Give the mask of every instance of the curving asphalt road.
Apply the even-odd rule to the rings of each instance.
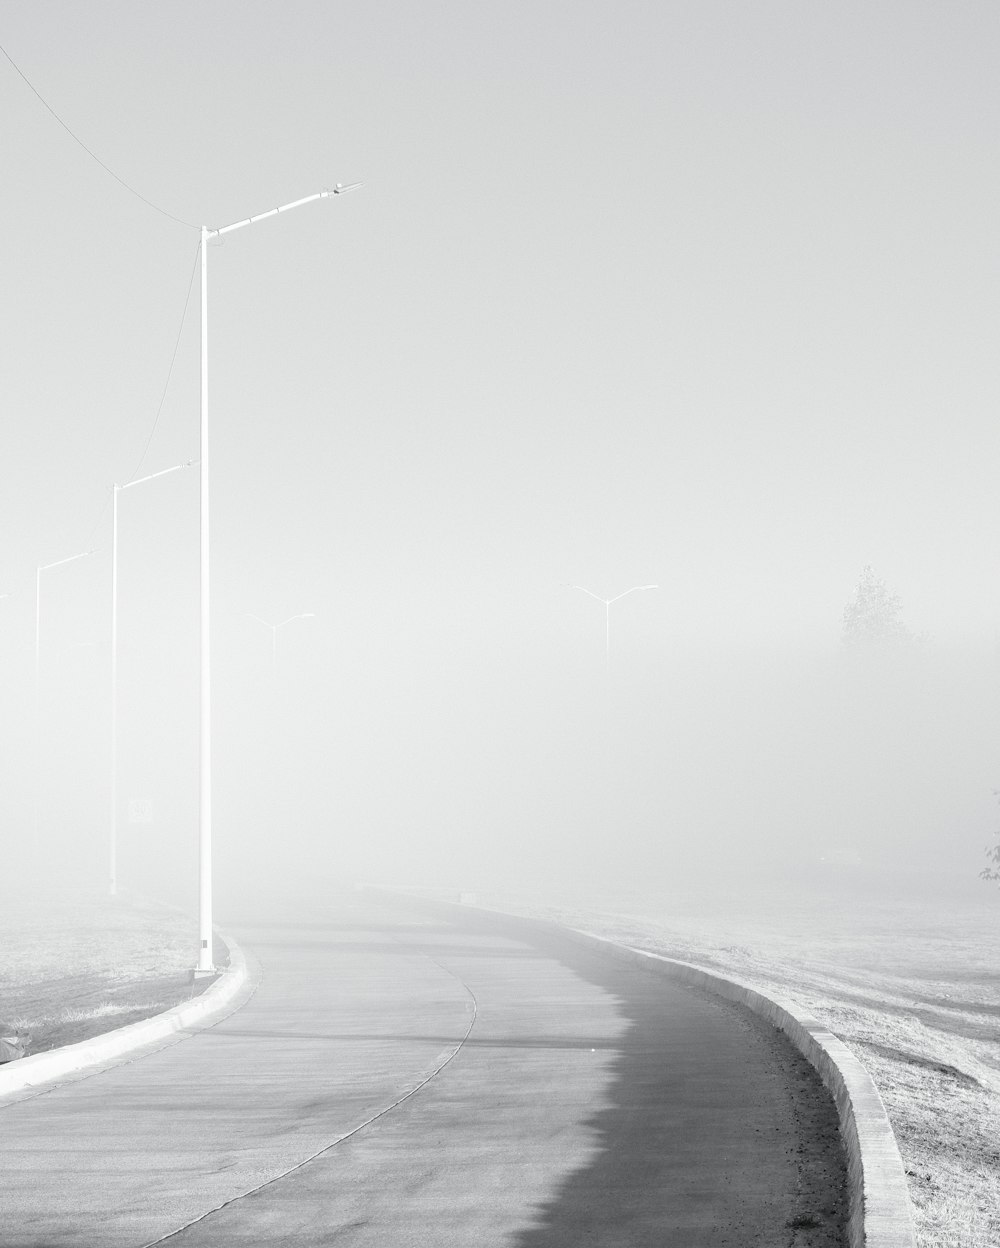
[[[178,1045],[0,1106],[0,1245],[4,1248],[137,1248],[164,1243],[178,1248],[276,1245],[399,1248],[527,1248],[748,1246],[830,1248],[843,1242],[844,1172],[834,1108],[811,1069],[784,1038],[741,1009],[560,937],[470,912],[447,918],[347,893],[331,899],[324,914],[237,927],[235,935],[264,965],[261,986],[243,1010]]]

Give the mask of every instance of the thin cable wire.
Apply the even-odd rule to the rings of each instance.
[[[126,484],[135,478],[144,461],[156,431],[171,379],[187,314],[201,247],[200,241],[195,251],[195,257],[189,280],[182,314],[166,378],[152,426],[141,455]]]
[[[0,44],[0,51],[31,91],[57,122],[90,157],[125,189],[152,209],[176,223],[192,229],[200,229],[199,226],[178,217],[149,200],[131,186],[100,159],[69,127],[41,95],[5,49]]]
[[[105,500],[100,512],[87,540],[86,546],[88,550],[93,550],[93,544],[95,536],[108,510],[113,494],[114,486],[106,487],[105,494]]]
[[[190,275],[183,310],[166,378],[152,426],[140,456],[125,484],[131,482],[137,475],[145,459],[151,445],[165,401],[176,360],[187,314],[201,247],[199,241]],[[107,489],[104,503],[90,534],[87,544],[88,549],[92,547],[95,536],[107,513],[113,495],[114,485]]]

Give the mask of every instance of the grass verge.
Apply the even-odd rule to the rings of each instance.
[[[209,978],[192,981],[190,971],[195,959],[196,921],[167,907],[132,897],[75,897],[67,894],[29,904],[24,898],[4,897],[0,909],[0,945],[5,953],[0,964],[0,1034],[18,1034],[25,1042],[25,1056],[80,1041],[163,1012],[202,992],[213,980]],[[217,940],[216,965],[228,964],[228,950]]]

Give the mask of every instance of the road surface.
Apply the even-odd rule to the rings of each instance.
[[[0,1244],[5,1248],[221,1248],[286,1244],[348,1248],[582,1248],[828,1246],[843,1243],[844,1172],[833,1106],[811,1069],[783,1037],[740,1008],[552,935],[455,909],[454,919],[355,894],[333,897],[324,913],[237,927],[236,939],[263,964],[261,986],[242,1010],[215,1026],[164,1050],[0,1107]]]

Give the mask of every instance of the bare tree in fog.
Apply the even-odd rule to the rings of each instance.
[[[913,641],[913,635],[901,620],[902,604],[897,595],[889,592],[883,579],[878,576],[869,564],[862,571],[861,579],[843,613],[843,642],[851,647],[892,646]]]
[[[979,874],[980,878],[987,881],[1000,883],[1000,823],[994,830],[996,841],[993,845],[986,848],[986,855],[989,864],[981,870]],[[1000,790],[994,790],[994,795],[1000,802]]]

